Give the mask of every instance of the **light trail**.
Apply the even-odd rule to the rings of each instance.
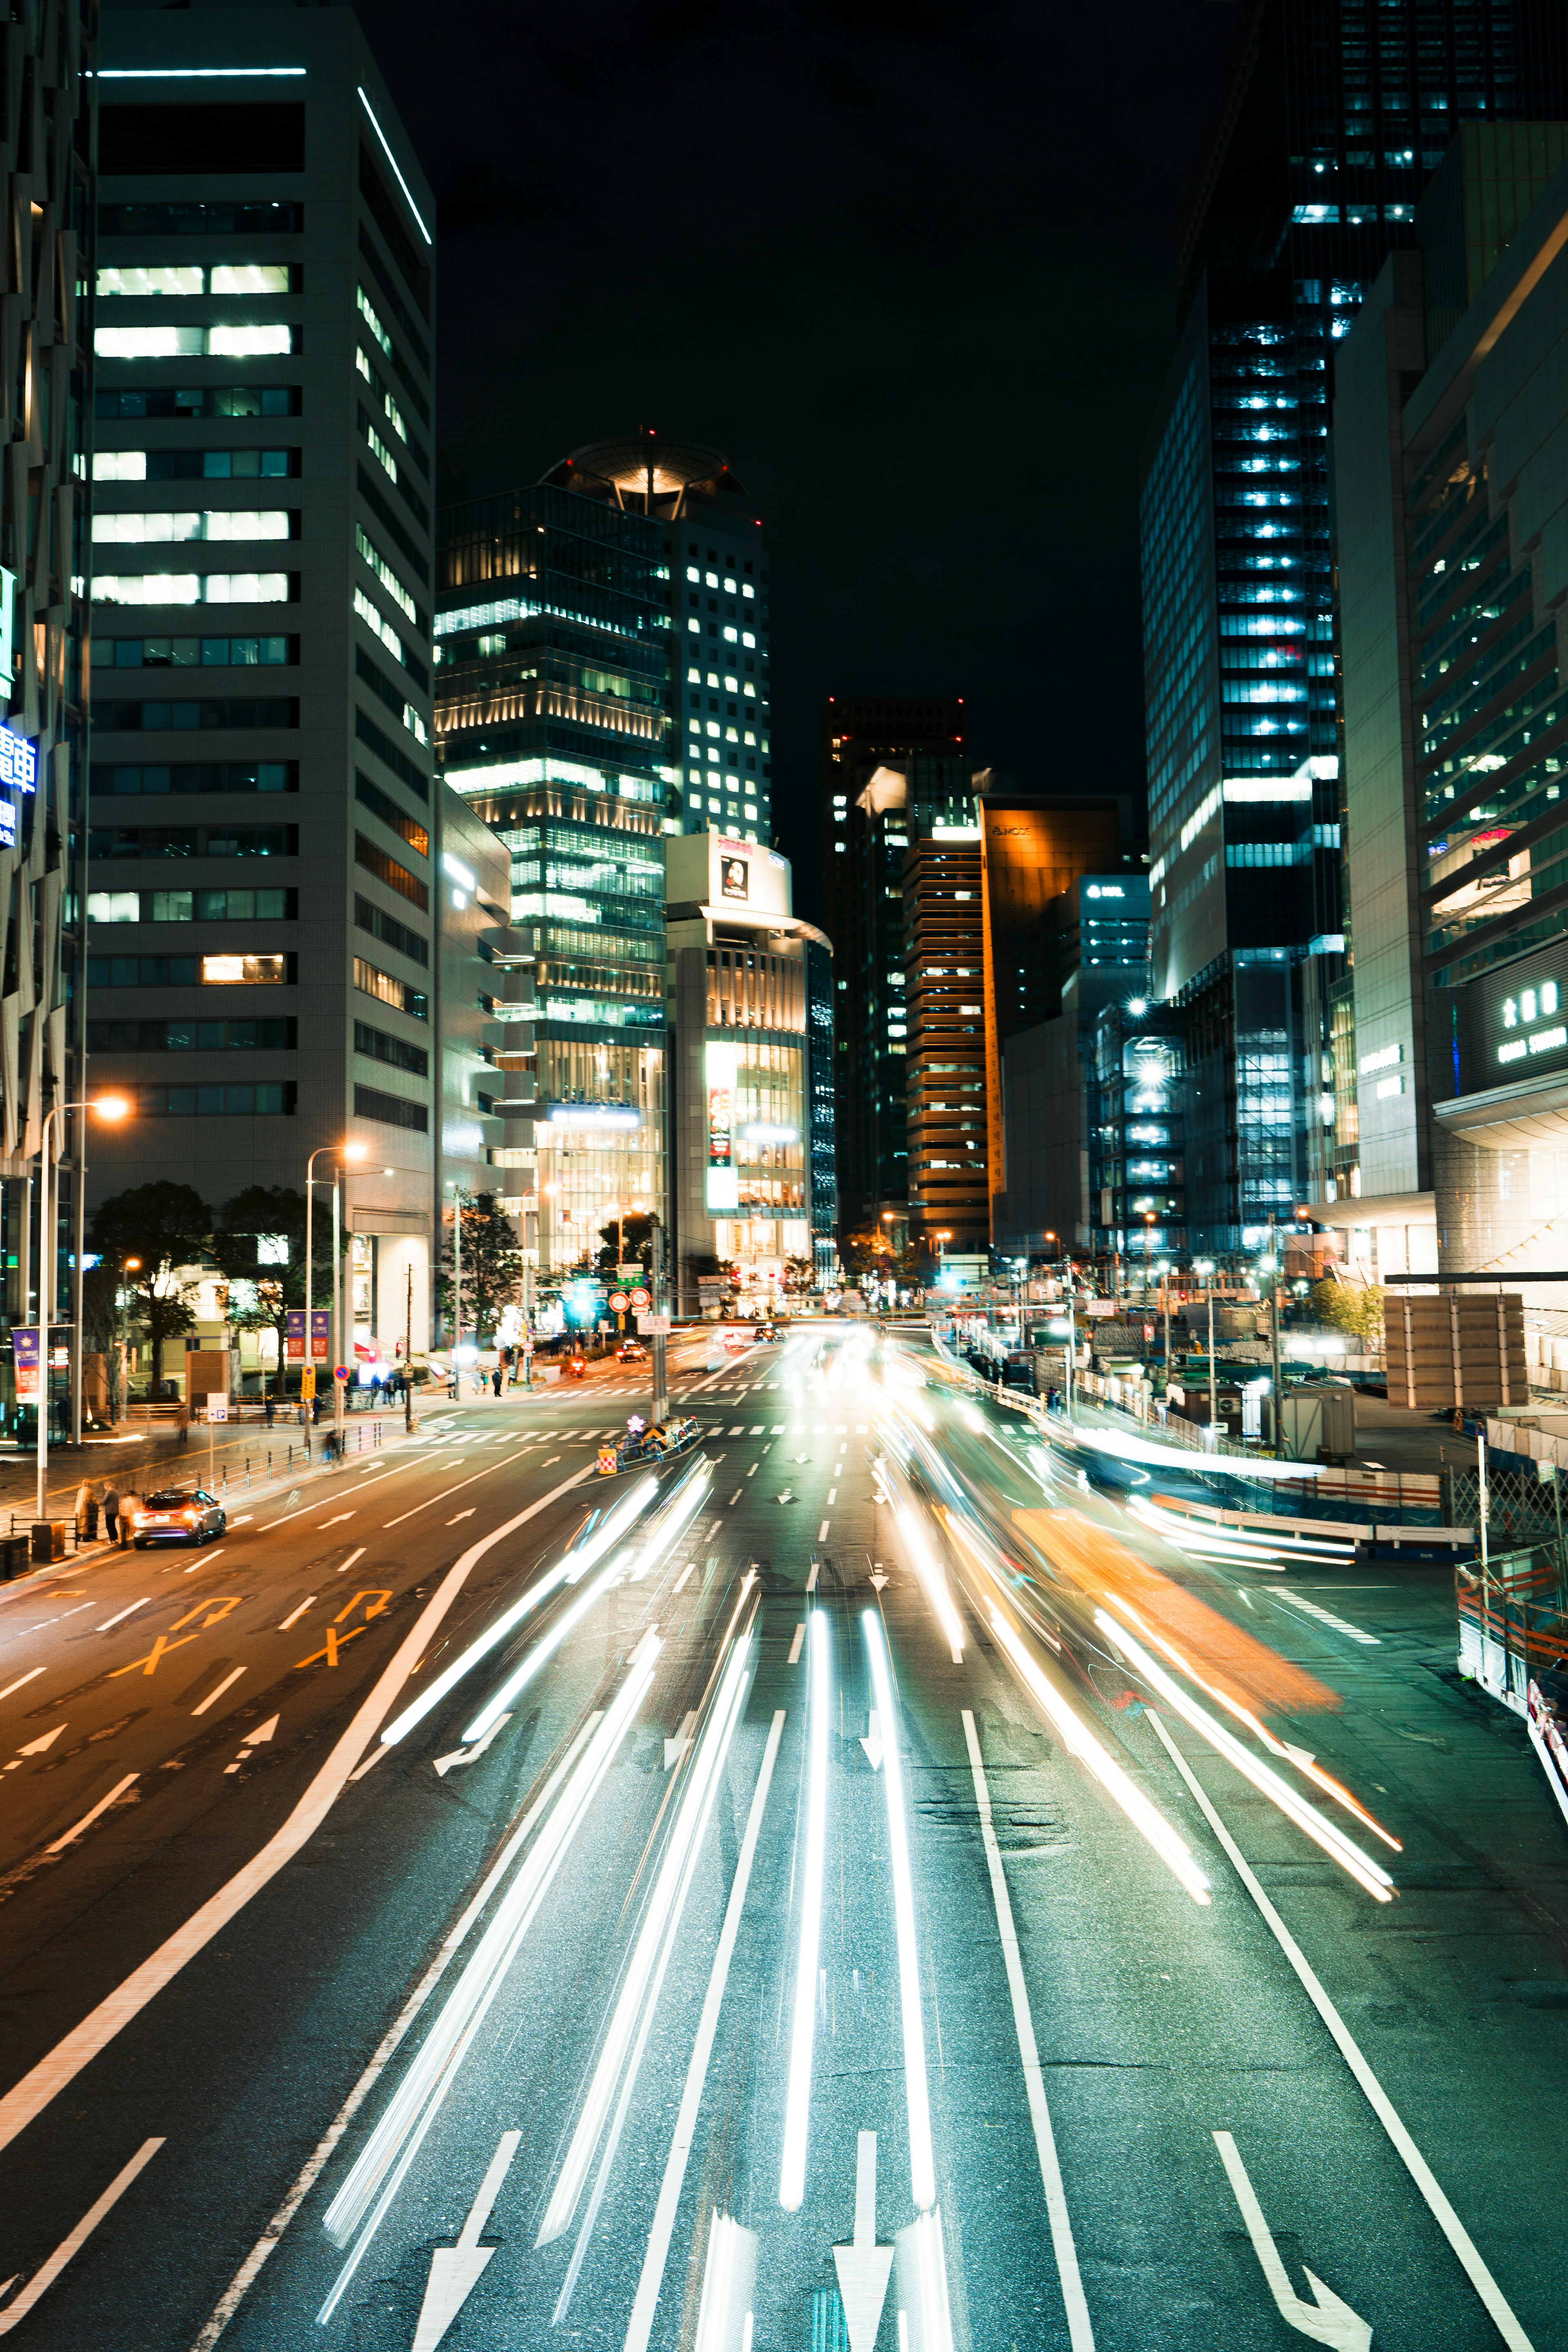
[[[492,1693],[462,1735],[465,1744],[483,1737],[501,1714],[511,1708],[517,1697],[610,1589],[622,1579],[632,1562],[621,1555],[611,1559],[497,1690]],[[706,1491],[712,1469],[705,1461],[689,1484],[693,1500],[677,1524],[663,1526],[651,1539],[644,1570],[686,1522]]]
[[[528,1615],[562,1584],[574,1581],[616,1542],[658,1492],[656,1481],[651,1476],[639,1483],[586,1542],[571,1550],[492,1624],[407,1707],[382,1729],[382,1745],[398,1744],[479,1663],[499,1646]]]
[[[787,2211],[798,2211],[804,2196],[818,1979],[826,1820],[831,1692],[831,1630],[826,1612],[815,1608],[809,1620],[808,1648],[809,1665],[806,1843],[788,2091],[779,2197]]]
[[[1283,1462],[1262,1456],[1226,1456],[1165,1446],[1119,1432],[1102,1431],[1074,1423],[1071,1424],[1071,1438],[1051,1426],[1047,1432],[1056,1442],[1072,1444],[1142,1464],[1208,1475],[1228,1475],[1263,1484],[1274,1480],[1297,1482],[1322,1475],[1321,1465],[1300,1462]]]
[[[1029,1653],[1015,1630],[993,1603],[989,1611],[992,1628],[1032,1694],[1056,1726],[1067,1748],[1085,1765],[1197,1904],[1207,1906],[1211,1901],[1209,1882],[1183,1840],[1115,1761]]]
[[[952,1600],[944,1571],[926,1543],[925,1536],[912,1510],[902,1505],[897,1511],[897,1522],[921,1585],[948,1643],[953,1664],[963,1664],[966,1631]]]
[[[1341,1544],[1330,1537],[1284,1542],[1260,1529],[1254,1534],[1247,1529],[1211,1526],[1164,1509],[1158,1503],[1135,1496],[1125,1504],[1127,1511],[1176,1548],[1193,1556],[1266,1568],[1283,1567],[1291,1562],[1314,1566],[1345,1567],[1354,1559],[1356,1547],[1353,1539]]]
[[[936,2204],[936,2187],[912,1879],[897,1716],[885,1638],[878,1612],[867,1608],[861,1619],[883,1730],[883,1759],[894,1900],[913,2202],[923,2214]]]
[[[709,1822],[719,1781],[750,1675],[750,1633],[734,1642],[708,1722],[687,1771],[687,1785],[579,2120],[536,2240],[536,2248],[555,2241],[569,2227],[640,2020],[643,2025],[622,2105],[624,2109],[679,1927],[697,1854]],[[585,2243],[562,2291],[563,2305],[569,2295]],[[617,2132],[600,2176],[601,2190]],[[597,2210],[597,2199],[586,2226],[590,2231]]]
[[[1163,1698],[1375,1899],[1386,1903],[1394,1891],[1394,1881],[1381,1866],[1267,1765],[1257,1760],[1226,1727],[1180,1685],[1105,1608],[1096,1610],[1096,1622]]]
[[[324,2216],[322,2229],[340,2249],[364,2221],[359,2237],[319,2315],[319,2325],[329,2322],[392,2200],[501,1984],[653,1681],[661,1643],[652,1630],[635,1651],[626,1678],[589,1743],[397,2091]]]

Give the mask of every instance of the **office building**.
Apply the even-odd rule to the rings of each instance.
[[[903,867],[913,834],[935,823],[972,824],[973,789],[965,758],[961,700],[907,698],[831,698],[822,719],[822,909],[835,957],[838,1181],[840,1213],[846,1229],[870,1230],[887,1210],[901,1217],[907,1204],[906,1076],[907,1043]]]
[[[544,477],[547,482],[660,522],[664,529],[669,584],[671,709],[674,714],[667,826],[693,834],[721,830],[749,843],[771,843],[772,781],[769,666],[769,576],[760,520],[723,451],[642,427],[627,435],[580,447]]]
[[[375,1265],[376,1321],[401,1334],[411,1265],[423,1347],[440,1147],[440,804],[433,791],[431,667],[434,209],[410,142],[350,10],[120,9],[103,11],[99,91],[92,597],[95,623],[89,974],[93,1076],[132,1093],[136,1117],[94,1156],[90,1195],[191,1171],[198,1119],[197,1181],[215,1206],[251,1183],[302,1186],[309,1152],[357,1135],[370,1150],[348,1193],[348,1225]],[[490,1134],[476,1108],[463,1171],[480,1176]]]
[[[1116,1116],[1103,1109],[1101,1070],[1109,1055],[1097,1037],[1102,1017],[1124,1013],[1132,1022],[1153,1022],[1147,1034],[1161,1033],[1147,1001],[1146,959],[1150,890],[1146,874],[1124,869],[1079,875],[1045,910],[1050,967],[1061,1008],[1056,1016],[1011,1035],[1001,1051],[1003,1166],[994,1204],[994,1244],[1005,1257],[1050,1258],[1074,1249],[1102,1258],[1126,1245],[1123,1221],[1101,1211],[1114,1208],[1119,1179],[1107,1171],[1126,1156],[1118,1149],[1124,1137]],[[1168,1145],[1167,1191],[1180,1181],[1179,1146],[1173,1139],[1134,1138],[1140,1160],[1153,1158]],[[1164,1247],[1180,1248],[1174,1211]]]
[[[1386,254],[1412,243],[1419,194],[1461,124],[1561,115],[1566,39],[1562,12],[1545,0],[1395,0],[1374,10],[1360,0],[1267,0],[1238,27],[1238,65],[1181,227],[1179,341],[1151,438],[1141,503],[1154,992],[1189,1015],[1188,1209],[1196,1247],[1231,1254],[1265,1239],[1267,1215],[1336,1165],[1334,1073],[1350,1056],[1328,499],[1327,432],[1335,351]]]
[[[977,775],[984,927],[986,1087],[988,1162],[993,1191],[1002,1190],[1004,1163],[1002,1055],[1008,1042],[1024,1030],[1056,1017],[1061,1007],[1061,977],[1055,950],[1059,933],[1049,914],[1080,875],[1117,868],[1121,853],[1121,815],[1115,800],[1019,794],[1009,780],[988,769]]]
[[[597,1257],[604,1227],[622,1214],[653,1214],[665,1198],[664,826],[674,774],[667,525],[604,493],[598,476],[584,491],[554,481],[443,509],[438,532],[436,718],[444,777],[509,852],[513,953],[532,956],[537,1000],[531,1106],[506,1117],[507,1197],[535,1202],[540,1276],[553,1279]],[[505,1100],[530,1104],[526,1054],[513,1055]]]
[[[702,1281],[732,1267],[752,1312],[770,1312],[787,1294],[832,1270],[836,1203],[821,1184],[831,1156],[831,947],[823,933],[793,915],[789,863],[778,854],[720,834],[671,835],[665,839],[671,1164],[669,1216],[671,1290],[679,1312],[698,1313],[703,1303]]]
[[[1416,247],[1385,265],[1342,353],[1334,416],[1337,551],[1343,610],[1345,789],[1355,873],[1354,1024],[1360,1150],[1350,1199],[1312,1202],[1317,1222],[1347,1226],[1350,1252],[1375,1271],[1508,1274],[1562,1268],[1568,1189],[1568,676],[1563,619],[1568,541],[1568,415],[1557,392],[1568,365],[1568,124],[1472,129],[1450,153],[1419,209]],[[1531,1285],[1529,1305],[1562,1307],[1568,1286]]]
[[[907,1058],[908,1240],[930,1259],[969,1258],[984,1265],[990,1239],[986,1064],[987,1034],[981,825],[936,822],[913,835],[904,855],[903,879]]]
[[[82,1098],[82,945],[79,926],[86,824],[84,674],[87,497],[78,487],[85,464],[90,375],[82,264],[91,249],[90,91],[81,11],[47,0],[10,27],[8,85],[14,93],[3,124],[13,352],[30,354],[26,367],[8,371],[4,418],[9,458],[0,488],[0,668],[5,682],[0,743],[0,1250],[6,1322],[26,1324],[37,1316],[39,1251],[34,1186],[48,1110]],[[82,1150],[96,1156],[103,1129],[67,1120],[57,1218],[47,1240],[57,1301],[68,1303]],[[0,1393],[8,1408],[15,1393],[7,1363]]]

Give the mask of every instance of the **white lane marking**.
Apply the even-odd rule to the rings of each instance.
[[[163,2136],[149,2137],[19,2293],[0,2313],[0,2335],[10,2332],[41,2298],[99,2223],[165,2142]]]
[[[205,2323],[192,2352],[210,2352],[327,2164],[354,2116],[406,2035],[419,2011],[489,1899],[517,1850],[602,1717],[597,1710],[587,1718],[459,1920],[445,1939],[278,2208]],[[354,1779],[392,1751],[379,1746]]]
[[[695,1562],[694,1559],[686,1566],[673,1589],[672,1597],[677,1596],[695,1570]]]
[[[341,1565],[336,1572],[340,1574],[345,1572],[363,1556],[366,1547],[362,1546],[356,1549]]]
[[[1271,1592],[1269,1597],[1303,1612],[1363,1645],[1380,1645],[1380,1637],[1374,1636],[1340,1617],[1323,1609],[1301,1594],[1281,1590]]]
[[[319,1528],[326,1528],[347,1520],[353,1516],[353,1512],[350,1511],[336,1515],[332,1517],[317,1523]]]
[[[737,1490],[729,1499],[729,1507],[733,1507],[741,1497],[743,1490]]]
[[[242,1665],[234,1669],[199,1706],[191,1711],[193,1717],[203,1716],[243,1674],[246,1669]]]
[[[1342,2053],[1511,2352],[1532,2352],[1531,2341],[1329,1996],[1252,1871],[1157,1712],[1150,1708],[1148,1718]]]
[[[1371,2352],[1372,2328],[1303,2263],[1302,2267],[1315,2300],[1310,2304],[1296,2294],[1230,2132],[1216,2130],[1212,2133],[1255,2251],[1281,2318],[1298,2333],[1330,2347],[1330,2352]]]
[[[51,1854],[58,1852],[79,1837],[83,1832],[139,1779],[140,1773],[133,1772],[123,1777],[107,1795],[101,1799],[69,1830],[45,1848],[45,1852]]]
[[[806,1630],[804,1622],[798,1622],[795,1628],[787,1663],[792,1666],[799,1662]]]
[[[447,1527],[455,1526],[465,1519],[475,1515],[476,1507],[470,1507],[446,1522]]]
[[[829,1506],[836,1504],[837,1493],[836,1486],[829,1490],[826,1499]]]
[[[825,1519],[821,1525],[817,1540],[821,1542],[826,1540],[829,1530],[829,1521]]]
[[[998,1844],[973,1711],[965,1708],[962,1717],[1029,2104],[1046,2200],[1048,2217],[1073,2352],[1093,2352],[1094,2337],[1081,2274],[1040,2065],[1014,1917]]]
[[[288,1631],[315,1601],[319,1596],[310,1595],[301,1601],[279,1624],[277,1630]]]
[[[832,2247],[847,2333],[853,2352],[872,2352],[879,2330],[895,2247],[876,2244],[876,2132],[863,2129],[858,2132],[852,2243]]]
[[[814,1592],[817,1588],[821,1564],[818,1560],[812,1560],[804,1588],[808,1594]]]
[[[483,1755],[507,1724],[513,1718],[509,1711],[498,1716],[482,1735],[471,1745],[460,1748],[435,1760],[434,1767],[439,1777],[444,1778],[447,1772],[455,1766],[468,1764]]]
[[[470,1547],[448,1570],[402,1643],[286,1822],[256,1855],[0,2098],[0,2150],[10,2144],[47,2105],[308,1842],[322,1822],[478,1560],[486,1552],[581,1482],[588,1473],[580,1471]]]
[[[782,1708],[774,1713],[712,1968],[622,2352],[647,2352],[706,2078],[706,2074],[786,1715]]]
[[[512,1454],[486,1465],[482,1470],[439,1495],[426,1497],[424,1501],[383,1526],[388,1528],[400,1525],[433,1503],[445,1499],[482,1478],[490,1475],[497,1468],[505,1467],[522,1458],[520,1454]]]
[[[350,1783],[361,1781],[386,1756],[392,1751],[378,1745],[369,1757],[349,1775]]]
[[[474,2286],[499,2248],[477,2244],[521,2140],[522,2133],[515,2128],[503,2134],[455,2247],[433,2250],[430,2273],[411,2352],[435,2352]]]
[[[27,1672],[5,1686],[4,1690],[0,1690],[0,1701],[8,1696],[42,1674],[45,1670],[41,1665]]]
[[[121,1611],[118,1614],[93,1630],[102,1633],[112,1629],[141,1607],[150,1605],[150,1597],[138,1600]]]

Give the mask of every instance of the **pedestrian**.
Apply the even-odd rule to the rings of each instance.
[[[265,1401],[265,1424],[269,1429],[273,1427],[275,1419],[275,1396],[272,1391],[267,1391]]]
[[[498,1399],[501,1392],[503,1377],[501,1369],[498,1364],[494,1370],[492,1375],[493,1391],[495,1397]]]
[[[95,1486],[85,1478],[79,1484],[75,1505],[75,1521],[78,1540],[95,1541],[98,1532],[99,1505]]]
[[[129,1548],[131,1521],[138,1498],[132,1487],[128,1489],[119,1496],[118,1526],[116,1538],[120,1549]]]
[[[178,1442],[183,1448],[188,1444],[190,1422],[190,1408],[187,1401],[181,1399],[177,1408]]]
[[[121,1499],[112,1478],[106,1483],[102,1504],[106,1538],[111,1545],[118,1541],[117,1524]]]

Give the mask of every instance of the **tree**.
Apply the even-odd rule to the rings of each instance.
[[[627,1214],[623,1221],[616,1219],[600,1228],[601,1245],[597,1256],[597,1268],[602,1274],[614,1276],[622,1264],[638,1264],[645,1272],[651,1269],[653,1219],[647,1213],[638,1212]],[[621,1252],[624,1239],[624,1256]]]
[[[189,1331],[194,1326],[193,1286],[180,1271],[198,1262],[207,1249],[213,1221],[212,1209],[192,1187],[164,1180],[129,1189],[102,1202],[90,1222],[90,1245],[136,1302],[135,1319],[148,1338],[155,1380],[161,1371],[163,1342]]]
[[[273,1329],[277,1333],[279,1371],[284,1364],[284,1338],[287,1309],[304,1306],[306,1208],[304,1193],[289,1187],[252,1185],[224,1203],[211,1238],[212,1253],[230,1284],[228,1321],[240,1329]],[[314,1297],[326,1301],[331,1296],[330,1222],[324,1218],[317,1221],[311,1242],[316,1261]]]
[[[1359,1341],[1363,1352],[1376,1352],[1384,1344],[1385,1292],[1381,1286],[1371,1285],[1349,1285],[1330,1277],[1314,1284],[1312,1293],[1312,1305],[1319,1319]]]
[[[457,1195],[461,1214],[461,1279],[464,1325],[472,1325],[476,1338],[488,1329],[493,1333],[503,1308],[517,1297],[524,1261],[515,1229],[492,1192],[475,1194],[464,1191]],[[456,1321],[450,1242],[444,1249],[437,1287],[441,1312],[449,1322]]]

